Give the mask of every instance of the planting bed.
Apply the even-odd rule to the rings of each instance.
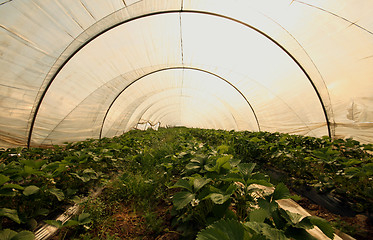
[[[373,204],[372,182],[373,170],[373,158],[367,151],[372,150],[372,144],[362,145],[352,139],[332,141],[328,138],[315,138],[276,133],[258,132],[259,133],[179,128],[170,128],[157,131],[131,131],[119,137],[91,140],[45,149],[36,148],[24,149],[3,149],[0,153],[0,208],[1,226],[0,239],[33,239],[35,231],[45,222],[61,229],[55,239],[314,239],[305,231],[317,226],[329,237],[333,237],[333,231],[340,229],[360,239],[368,239],[372,232],[370,222]],[[301,218],[297,215],[279,208],[276,200],[293,198],[313,214],[324,218],[312,217]],[[74,203],[81,203],[80,212],[65,223],[53,219]],[[100,186],[104,189],[99,196],[85,199],[91,190]],[[314,204],[318,201],[315,196],[328,200],[329,210]],[[266,193],[257,188],[255,184],[274,187],[274,193]],[[333,213],[333,204],[340,204],[336,209],[343,205],[346,211]],[[289,191],[310,197],[292,196]]]

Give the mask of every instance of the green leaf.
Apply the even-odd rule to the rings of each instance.
[[[242,176],[238,173],[229,173],[225,176],[222,176],[220,179],[220,180],[230,182],[241,182],[243,181]]]
[[[11,238],[11,240],[33,240],[35,239],[35,235],[32,232],[28,231],[21,231]]]
[[[236,191],[237,187],[236,185],[232,184],[230,184],[226,190],[225,189],[224,195],[228,195],[230,196]]]
[[[272,201],[278,200],[281,199],[286,199],[291,197],[290,193],[287,187],[283,183],[279,183],[276,187],[273,193],[272,197]]]
[[[365,151],[366,150],[373,151],[373,144],[364,144],[363,146]]]
[[[292,227],[291,226],[286,230],[285,234],[292,239],[307,240],[317,240],[317,239],[307,232],[305,229]]]
[[[38,223],[37,222],[34,218],[32,218],[28,220],[27,223],[31,230],[35,230],[35,228],[36,228]]]
[[[281,214],[279,208],[277,208],[277,209],[272,212],[271,211],[271,216],[274,224],[277,229],[286,229],[286,225],[287,226],[292,224],[289,224],[289,220],[284,218]],[[276,202],[271,202],[274,203]]]
[[[24,174],[25,172],[28,176],[29,175],[33,174],[37,172],[33,167],[28,166],[24,166]]]
[[[47,162],[44,160],[30,160],[25,159],[18,161],[26,166],[36,169],[41,169],[39,168]]]
[[[83,175],[82,176],[76,173],[71,173],[71,175],[75,176],[79,179],[83,181],[85,183],[91,180],[91,177],[90,176],[85,174]]]
[[[86,169],[82,172],[84,173],[89,174],[97,174],[93,169],[89,168],[90,169]]]
[[[252,172],[256,165],[256,163],[241,163],[237,166],[241,174],[246,177],[251,175]]]
[[[49,214],[49,210],[44,208],[41,208],[37,210],[35,214],[37,215],[35,216],[41,216],[39,215],[43,216],[47,216]]]
[[[230,209],[229,208],[231,204],[231,202],[229,201],[224,202],[226,203],[220,204],[214,204],[212,208],[211,213],[214,215],[215,219],[222,219],[225,215],[225,219],[236,219],[237,221],[237,217],[235,213]]]
[[[216,164],[211,168],[207,166],[205,166],[206,170],[211,171],[209,172],[214,172],[221,173],[221,170],[224,169],[231,169],[230,160],[232,157],[231,155],[227,155],[222,157],[221,157],[216,160]]]
[[[43,221],[50,225],[54,226],[58,228],[61,228],[62,226],[62,221],[58,220],[45,220]]]
[[[250,140],[250,142],[254,142],[257,143],[262,141],[264,140],[257,138],[259,137],[252,137]]]
[[[53,188],[48,190],[50,191],[49,192],[55,196],[57,196],[55,197],[59,200],[57,201],[62,201],[64,198],[64,194],[62,190],[61,189]]]
[[[72,188],[74,189],[71,188],[67,188],[66,190],[66,194],[67,196],[71,196],[75,195],[76,196],[75,194],[77,193],[78,189]]]
[[[82,198],[76,195],[71,198],[71,199],[74,203],[78,204],[82,202]]]
[[[221,157],[217,159],[216,164],[217,168],[219,171],[219,173],[221,168],[230,169],[230,165],[229,161],[233,158],[232,157],[231,155],[227,155],[222,157]]]
[[[369,176],[373,175],[373,163],[368,163],[363,166],[363,170],[366,171],[367,175],[368,176]]]
[[[198,154],[197,153],[196,158],[191,159],[190,162],[193,163],[200,165],[202,165],[206,163],[207,161],[207,156]]]
[[[228,153],[229,149],[229,146],[225,145],[221,145],[217,147],[218,154],[219,153],[221,154]]]
[[[194,192],[196,192],[201,189],[201,188],[207,184],[211,181],[211,179],[199,178],[195,178],[193,182],[194,190]]]
[[[255,234],[257,235],[253,235],[251,239],[250,237],[250,240],[269,240],[263,235]]]
[[[0,185],[2,185],[8,181],[10,180],[10,178],[2,174],[0,174]]]
[[[188,180],[184,179],[179,179],[174,185],[169,188],[183,188],[191,192],[193,192],[192,186],[189,182]]]
[[[303,216],[297,213],[290,212],[290,211],[279,208],[278,211],[279,214],[287,221],[294,225],[298,223],[299,223],[299,222],[302,217]]]
[[[273,228],[269,225],[265,223],[253,222],[252,221],[244,223],[244,226],[253,232],[254,232],[260,235],[265,236],[265,239],[287,240],[288,239],[283,231],[275,228]],[[261,239],[263,238],[259,238],[257,239]]]
[[[349,166],[360,164],[362,161],[358,159],[348,159],[348,161],[346,162],[342,162],[343,165],[348,167]]]
[[[65,172],[68,168],[69,167],[67,163],[62,163],[62,162],[58,164],[58,168],[54,170],[53,174],[51,175],[54,177],[58,176],[59,175],[63,172]]]
[[[259,180],[253,179],[249,179],[246,181],[246,185],[248,186],[252,184],[256,184],[264,186],[270,187],[274,186],[271,183],[266,180]]]
[[[201,166],[197,163],[190,162],[192,163],[188,163],[185,167],[186,170],[195,170],[201,168]]]
[[[261,198],[257,200],[258,202],[259,207],[265,209],[269,212],[271,213],[277,210],[278,209],[278,205],[277,202],[274,201],[270,202],[262,198]]]
[[[91,222],[90,215],[89,213],[81,213],[78,217],[78,221],[80,225],[83,225]]]
[[[0,211],[0,216],[4,216],[7,217],[12,220],[19,224],[20,224],[20,220],[18,216],[17,210],[5,208],[1,208]]]
[[[17,232],[14,231],[10,229],[5,229],[1,231],[0,232],[0,239],[3,240],[11,240],[16,234],[17,236]]]
[[[256,172],[254,172],[251,177],[252,179],[261,180],[265,180],[269,182],[269,176],[266,175],[262,173]]]
[[[241,161],[240,159],[232,159],[229,161],[232,168],[237,166]]]
[[[295,201],[299,201],[303,198],[301,196],[297,195],[291,195],[290,198]]]
[[[250,239],[248,234],[245,231],[245,229],[243,225],[239,222],[235,220],[221,220],[219,221],[214,223],[198,233],[197,236],[196,240],[246,240]]]
[[[333,239],[334,235],[334,231],[330,223],[326,220],[319,217],[313,216],[309,216],[306,218],[309,218],[312,224],[316,225],[326,236],[332,239]]]
[[[300,221],[300,222],[295,225],[295,227],[299,228],[310,229],[314,228],[314,224],[312,224],[310,219],[308,218],[310,217],[306,217],[304,218]]]
[[[182,191],[184,192],[179,192],[174,195],[173,198],[173,203],[177,210],[179,210],[183,208],[188,204],[194,199],[195,199],[195,194],[191,194],[193,193]]]
[[[24,190],[23,193],[26,197],[27,196],[37,193],[40,189],[39,187],[33,185],[29,185],[31,186],[27,186]]]
[[[262,234],[268,239],[285,240],[287,240],[288,239],[283,231],[275,228],[267,227],[262,229]]]
[[[215,204],[222,204],[228,200],[229,198],[230,200],[230,195],[225,195],[218,193],[213,193],[208,196]]]
[[[61,226],[66,227],[76,226],[79,225],[79,222],[76,220],[71,219],[67,221]]]
[[[55,161],[57,162],[53,162],[49,164],[45,165],[44,165],[42,169],[46,171],[53,171],[57,169],[60,165],[62,163],[59,161]]]
[[[10,189],[24,190],[24,187],[21,186],[17,184],[13,184],[11,183],[9,184],[4,184],[2,188],[5,189],[7,188]]]
[[[360,169],[356,167],[348,167],[350,168],[346,168],[344,169],[345,175],[349,177],[350,178],[354,177],[356,174],[360,172]]]
[[[268,211],[264,209],[260,208],[258,209],[256,209],[250,212],[249,216],[250,221],[259,222],[261,223],[264,222],[265,219],[270,216]]]
[[[16,192],[14,191],[10,188],[1,188],[0,191],[0,196],[13,197],[16,195]]]

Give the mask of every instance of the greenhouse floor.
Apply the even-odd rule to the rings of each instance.
[[[292,199],[282,199],[277,201],[280,207],[291,212],[300,214],[304,217],[312,215],[301,206]],[[46,240],[51,238],[58,233],[58,228],[47,224],[44,225],[44,226],[38,229],[35,233],[35,240]],[[75,214],[79,211],[78,209],[78,205],[74,205],[67,210],[56,219],[65,222],[71,218]],[[330,239],[316,226],[312,229],[308,230],[311,235],[317,239],[322,240],[326,240]],[[334,240],[354,240],[356,239],[342,232],[338,232],[338,235],[334,233]],[[265,191],[272,192],[275,188],[262,186],[260,184],[255,186],[262,189]],[[124,220],[123,224],[130,226],[131,224],[124,221],[130,221],[129,217],[124,217],[126,218],[120,220]],[[163,236],[167,238],[160,238],[163,239],[169,239],[165,236]],[[138,224],[134,224],[135,226]]]

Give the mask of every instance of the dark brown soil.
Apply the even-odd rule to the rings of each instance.
[[[143,212],[134,210],[131,205],[125,204],[121,204],[117,209],[115,214],[109,217],[110,223],[100,227],[92,229],[89,234],[93,239],[107,239],[106,236],[117,237],[109,239],[148,240],[179,240],[179,233],[172,230],[171,224],[170,207],[165,204],[156,207],[156,219],[160,220],[163,223],[158,232],[154,232],[149,225],[146,220]],[[312,202],[306,198],[303,198],[296,202],[300,205],[312,215],[318,216],[327,220],[342,231],[349,234],[358,240],[370,240],[373,235],[373,231],[372,224],[366,216],[362,215],[357,215],[354,217],[344,217],[331,213],[326,209]],[[72,234],[64,230],[51,239],[55,240],[70,239],[71,235]]]
[[[296,202],[301,206],[308,212],[312,215],[320,217],[327,220],[333,224],[335,228],[340,228],[341,231],[347,233],[358,240],[371,240],[373,235],[373,231],[372,222],[364,215],[357,215],[354,217],[349,217],[341,216],[334,214],[330,212],[326,209],[319,205],[315,204],[306,198],[303,198],[299,201]]]
[[[160,220],[163,223],[158,232],[156,232],[150,227],[141,211],[136,211],[129,205],[121,204],[117,209],[116,213],[109,217],[109,223],[98,227],[91,230],[88,235],[93,239],[115,239],[138,240],[179,240],[179,233],[171,230],[171,217],[169,213],[169,206],[161,205],[156,207],[156,218]],[[68,229],[64,229],[51,239],[56,240],[69,239],[78,236],[73,236],[80,234],[72,233]]]
[[[170,217],[168,213],[168,207],[164,206],[158,206],[156,211],[157,213],[157,218],[163,220],[164,224],[160,233],[156,233],[149,228],[143,215],[140,211],[136,213],[131,209],[127,207],[123,206],[123,208],[116,214],[112,216],[114,223],[107,231],[111,236],[117,236],[122,239],[133,239],[154,240],[152,239],[161,240],[175,240],[179,239],[179,235],[177,233],[169,231],[170,227]]]

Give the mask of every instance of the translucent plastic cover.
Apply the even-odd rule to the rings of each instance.
[[[353,138],[362,142],[373,142],[373,0],[303,0],[238,0],[232,1],[210,0],[8,0],[0,3],[0,146],[40,146],[87,139],[115,136],[135,128],[140,129],[177,126],[239,130],[283,132],[321,137],[327,135],[337,138]]]

